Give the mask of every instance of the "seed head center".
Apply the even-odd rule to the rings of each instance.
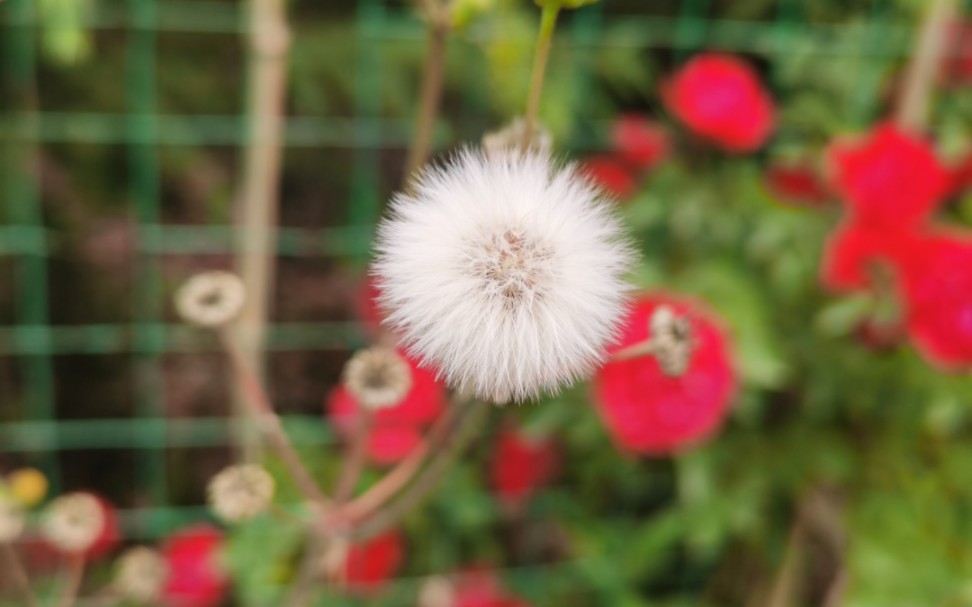
[[[500,297],[511,303],[536,295],[546,270],[546,262],[551,256],[549,249],[541,242],[527,237],[521,230],[508,229],[500,233],[491,235],[480,244],[472,265],[472,274],[483,281],[489,293]]]

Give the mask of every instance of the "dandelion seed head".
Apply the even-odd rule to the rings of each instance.
[[[236,523],[251,519],[269,508],[275,491],[275,480],[262,466],[251,464],[228,466],[212,478],[208,485],[208,497],[211,508],[220,519],[230,523]]]
[[[625,311],[629,288],[623,279],[635,257],[601,191],[571,166],[559,167],[546,154],[511,152],[492,154],[467,150],[445,165],[427,170],[417,181],[414,194],[400,194],[392,200],[392,216],[380,226],[374,270],[382,294],[379,302],[388,312],[386,321],[402,340],[404,347],[423,364],[436,369],[451,387],[500,403],[529,400],[587,375],[600,363]]]
[[[377,346],[358,351],[346,364],[343,378],[346,388],[363,408],[374,411],[395,406],[407,396],[412,384],[411,371],[407,362],[400,357],[393,349]]]
[[[169,569],[166,559],[157,551],[144,547],[134,547],[125,552],[117,561],[115,569],[114,589],[124,598],[145,603],[152,602],[158,599],[168,579]]]
[[[192,276],[176,293],[175,300],[177,312],[186,322],[209,328],[219,327],[235,319],[241,311],[245,302],[245,288],[240,278],[230,272],[220,271],[209,271]]]
[[[54,500],[47,507],[41,526],[42,535],[52,544],[65,552],[74,553],[82,553],[92,547],[105,529],[107,522],[105,511],[97,498],[90,494],[81,492],[64,495]]]

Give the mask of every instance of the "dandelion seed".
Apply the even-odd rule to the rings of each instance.
[[[238,316],[245,302],[245,290],[242,281],[234,274],[222,271],[209,271],[191,277],[176,293],[175,302],[178,313],[186,322],[209,328],[215,328],[230,322]]]
[[[271,475],[261,466],[249,464],[227,467],[211,479],[208,486],[208,496],[210,505],[217,516],[227,522],[234,523],[251,519],[269,508],[275,491],[275,482]]]
[[[621,225],[603,199],[602,193],[573,167],[559,168],[541,154],[508,153],[490,156],[478,151],[465,151],[443,167],[427,170],[417,181],[414,195],[399,194],[392,202],[392,216],[380,226],[374,270],[382,294],[379,302],[389,311],[386,322],[399,333],[409,354],[438,371],[451,387],[497,402],[521,401],[559,390],[562,386],[588,374],[601,362],[624,314],[629,287],[622,278],[633,262],[633,252],[623,238]]]
[[[145,547],[134,547],[125,552],[119,559],[116,565],[114,585],[114,589],[124,598],[145,603],[152,602],[158,599],[167,581],[169,572],[168,563],[161,553]]]
[[[8,543],[14,541],[22,534],[25,527],[25,517],[22,507],[12,499],[4,496],[0,496],[0,544]]]
[[[87,493],[73,493],[57,498],[48,505],[41,525],[42,534],[52,544],[65,552],[74,553],[83,553],[94,545],[106,527],[107,521],[104,509],[96,497]]]
[[[491,156],[500,155],[521,149],[525,133],[526,123],[524,118],[518,117],[508,124],[496,131],[485,134],[482,140],[482,145],[486,155]],[[545,156],[551,154],[553,139],[549,131],[540,125],[534,125],[530,146],[531,151]]]
[[[374,411],[395,406],[403,400],[408,393],[412,385],[411,373],[408,363],[391,349],[382,347],[372,347],[359,352],[349,360],[345,367],[343,380],[348,391],[363,408]]]

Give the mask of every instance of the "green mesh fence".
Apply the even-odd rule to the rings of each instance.
[[[0,451],[43,468],[56,488],[70,483],[62,475],[63,458],[78,450],[135,451],[133,484],[151,498],[152,506],[123,511],[127,532],[134,537],[155,537],[179,523],[204,516],[202,508],[169,508],[166,449],[230,445],[234,437],[234,421],[223,418],[175,419],[166,416],[162,365],[166,355],[216,349],[214,341],[171,320],[160,259],[172,255],[225,255],[235,251],[232,225],[173,225],[162,222],[160,151],[167,146],[240,146],[246,142],[244,115],[165,115],[156,108],[158,74],[168,68],[158,46],[159,33],[229,35],[245,51],[246,6],[238,2],[132,0],[95,3],[83,18],[85,28],[124,32],[124,72],[116,75],[125,90],[122,112],[39,112],[33,103],[40,68],[36,0],[4,0],[0,5],[0,38],[3,80],[10,97],[1,102],[0,137],[4,191],[0,192],[0,269],[14,298],[0,328],[0,357],[10,360],[18,378],[20,410],[0,401]],[[52,228],[43,213],[32,165],[39,149],[62,142],[114,146],[125,153],[118,179],[136,223],[131,318],[117,322],[50,324],[50,263],[67,233]],[[707,0],[614,3],[608,0],[573,13],[558,32],[557,52],[585,50],[607,45],[672,50],[678,58],[702,47],[731,49],[771,56],[798,48],[819,60],[851,54],[881,62],[901,57],[911,47],[914,24],[889,22],[881,0],[861,5],[865,26],[806,21],[805,15],[813,0],[777,0],[772,20],[728,20],[711,18],[724,3]],[[382,202],[382,150],[405,148],[410,137],[411,115],[384,117],[377,105],[384,57],[382,41],[390,40],[423,46],[424,30],[408,5],[377,0],[356,0],[350,20],[355,36],[354,116],[288,116],[284,130],[287,148],[350,150],[351,158],[345,225],[322,229],[281,228],[279,235],[280,257],[349,259],[360,264],[367,258],[370,236]],[[134,369],[134,408],[130,416],[111,419],[57,419],[58,401],[72,398],[70,394],[55,394],[55,359],[62,356],[126,356]],[[358,330],[350,323],[272,323],[266,346],[271,352],[345,350],[361,342]],[[332,439],[319,417],[287,417],[297,444],[324,444]],[[589,64],[579,64],[574,72],[573,116],[587,121],[584,96],[593,77]],[[873,114],[870,78],[880,77],[878,71],[861,69],[858,114],[863,122]],[[564,147],[578,149],[596,147],[599,142],[579,135]],[[603,29],[619,22],[626,25],[605,38]],[[468,112],[478,112],[472,89]]]

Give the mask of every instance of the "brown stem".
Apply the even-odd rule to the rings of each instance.
[[[392,527],[424,499],[437,485],[444,473],[460,453],[474,434],[474,430],[490,407],[486,401],[475,401],[461,407],[447,433],[447,438],[441,448],[427,467],[415,481],[398,499],[376,513],[364,522],[351,528],[348,534],[357,541],[363,541],[373,537]]]
[[[766,607],[787,607],[793,604],[800,559],[805,539],[805,524],[803,514],[799,511],[791,528],[780,569],[772,585]]]
[[[320,577],[323,557],[329,540],[317,530],[311,530],[306,550],[300,565],[298,574],[286,603],[287,607],[305,607],[310,604],[311,590],[316,580]]]
[[[239,380],[240,388],[245,396],[244,402],[266,440],[286,466],[301,492],[311,501],[319,506],[326,512],[330,511],[333,505],[313,479],[286,435],[279,417],[275,412],[260,382],[250,366],[245,355],[236,344],[228,329],[224,329],[220,333],[224,347],[229,356]]]
[[[908,66],[902,87],[896,119],[898,125],[906,129],[921,130],[925,127],[928,118],[930,98],[935,80],[940,71],[940,66],[946,52],[948,27],[954,21],[956,14],[956,0],[935,0],[923,22],[912,58]]]
[[[73,554],[69,557],[67,573],[67,581],[63,592],[57,604],[60,607],[72,607],[76,602],[83,580],[85,564],[85,559],[83,554]]]
[[[408,156],[405,173],[406,187],[409,181],[427,162],[431,152],[432,142],[436,120],[439,114],[443,90],[447,40],[449,28],[448,18],[444,15],[441,7],[435,8],[435,2],[429,2],[427,11],[429,20],[426,55],[419,104],[416,117],[416,126]]]
[[[239,192],[240,209],[237,266],[248,296],[238,322],[241,352],[249,368],[261,374],[263,344],[274,274],[279,181],[281,173],[288,49],[290,37],[286,21],[286,0],[249,0],[249,22],[251,55],[248,89],[248,137]],[[238,439],[244,458],[255,460],[256,431],[244,421]],[[238,412],[245,410],[244,395],[237,392],[235,400]]]
[[[39,604],[31,589],[29,577],[26,570],[12,545],[8,543],[2,543],[0,546],[0,555],[6,563],[5,569],[10,571],[15,582],[19,587],[24,599],[29,607],[38,607]]]
[[[421,444],[414,449],[380,480],[363,494],[346,505],[342,510],[342,515],[348,520],[361,520],[378,509],[411,480],[421,468],[429,454],[437,451],[443,444],[453,423],[457,411],[469,404],[458,398],[456,402],[451,403],[446,413],[438,418]]]
[[[334,494],[334,500],[340,504],[345,502],[354,495],[354,491],[361,474],[366,466],[368,441],[374,418],[374,412],[362,408],[356,420],[348,451],[345,457]]]

